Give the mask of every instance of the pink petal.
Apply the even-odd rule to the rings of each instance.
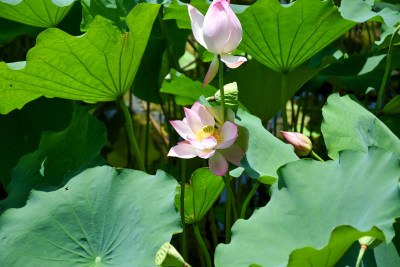
[[[186,119],[188,123],[190,130],[194,133],[192,134],[197,135],[202,129],[202,128],[207,125],[203,125],[199,116],[196,112],[190,109],[184,107],[185,115],[186,115]]]
[[[196,149],[189,143],[185,141],[183,142],[181,142],[177,145],[171,148],[167,156],[183,158],[187,159],[189,158],[193,158],[197,156]]]
[[[198,150],[196,151],[197,155],[198,156],[202,158],[207,159],[211,157],[215,154],[216,150],[202,149],[204,150]]]
[[[228,25],[230,32],[230,34],[228,40],[225,45],[223,49],[223,53],[229,53],[235,51],[242,39],[242,28],[240,22],[235,14],[231,8],[229,2],[222,1],[221,3],[228,15],[229,22]]]
[[[186,139],[188,138],[188,134],[190,130],[190,129],[186,121],[187,120],[182,121],[178,120],[173,120],[175,121],[170,121],[171,124],[179,135],[183,138]]]
[[[209,125],[214,126],[215,124],[215,120],[211,113],[202,105],[200,104],[196,101],[194,105],[192,106],[191,110],[195,111],[199,116],[201,120],[203,125]]]
[[[219,60],[217,55],[215,55],[208,70],[203,83],[202,87],[206,86],[208,84],[213,80],[217,73],[219,68]]]
[[[198,149],[210,149],[214,148],[217,144],[217,140],[212,136],[208,137],[210,138],[203,138],[202,141],[201,141],[194,139],[190,139],[188,140],[192,146]]]
[[[228,161],[238,166],[242,166],[240,162],[242,159],[244,155],[244,152],[242,148],[237,144],[233,144],[233,145],[226,149],[220,150],[217,151],[222,154]]]
[[[242,63],[246,62],[248,60],[244,57],[240,56],[235,56],[227,54],[222,54],[221,57],[221,61],[225,63],[229,68],[235,68],[239,67]]]
[[[203,36],[202,30],[204,21],[204,17],[196,8],[189,4],[187,4],[192,28],[193,34],[198,43],[199,43],[204,47],[207,49],[207,47],[204,41]]]
[[[221,54],[226,44],[229,39],[230,34],[229,23],[229,19],[228,14],[223,6],[222,2],[226,2],[223,0],[221,1],[213,1],[206,14],[204,18],[203,31],[203,39],[207,46],[207,50],[215,54]]]
[[[231,146],[235,141],[238,136],[238,126],[235,124],[228,121],[226,122],[225,122],[222,128],[220,135],[221,138],[222,136],[222,143],[221,143],[215,148],[220,149],[225,149]]]
[[[211,158],[209,158],[209,166],[210,170],[214,175],[221,176],[225,175],[228,170],[228,163],[221,153],[217,153],[219,152],[217,150]]]

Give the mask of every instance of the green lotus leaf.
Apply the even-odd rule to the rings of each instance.
[[[241,162],[247,173],[250,177],[256,179],[262,176],[274,177],[278,177],[277,171],[280,167],[289,162],[298,160],[299,159],[295,153],[293,146],[286,144],[272,135],[271,133],[264,128],[259,118],[256,117],[241,109],[239,109],[235,121],[235,123],[247,129],[249,137],[247,151]]]
[[[259,0],[240,14],[237,14],[243,29],[243,39],[239,46],[240,49],[246,51],[253,57],[266,66],[278,72],[290,72],[299,66],[325,47],[337,39],[357,23],[343,19],[331,0],[324,1],[316,0],[298,0],[291,4],[287,5],[281,5],[279,1]]]
[[[4,266],[154,266],[155,255],[162,244],[170,240],[173,234],[180,231],[179,216],[174,206],[174,199],[177,183],[174,178],[161,171],[152,176],[139,171],[125,169],[119,170],[106,166],[86,170],[73,178],[63,187],[55,191],[49,192],[33,191],[26,206],[19,209],[9,209],[0,218],[0,242],[2,249],[0,260]]]
[[[379,146],[388,150],[400,157],[400,140],[390,131],[388,127],[369,111],[359,104],[354,101],[348,96],[340,97],[339,94],[332,94],[329,98],[322,110],[324,120],[321,126],[321,130],[324,136],[324,140],[328,150],[328,156],[336,160],[339,155],[339,151],[350,149],[367,152],[370,145]]]
[[[53,27],[57,26],[60,21],[65,17],[73,5],[76,0],[0,0],[0,17],[4,18],[25,24],[38,27],[46,28]]]
[[[338,160],[323,163],[309,159],[305,159],[289,163],[280,169],[278,184],[272,194],[271,201],[264,207],[256,211],[250,219],[237,221],[232,228],[232,242],[227,245],[219,245],[216,250],[215,266],[248,266],[253,263],[263,266],[333,266],[353,243],[363,236],[372,236],[389,243],[395,235],[392,225],[396,217],[400,216],[400,194],[398,182],[400,175],[400,162],[396,155],[384,149],[377,147],[370,147],[367,152],[348,150],[341,152]]]
[[[261,119],[263,123],[266,123],[281,110],[281,103],[276,99],[281,99],[282,85],[282,75],[253,59],[239,68],[229,71],[224,78],[225,83],[237,82],[239,90],[239,100],[252,114],[257,116]],[[337,61],[342,55],[339,51],[329,48],[321,51],[308,62],[300,66],[288,74],[287,81],[287,95],[289,101],[293,96],[304,84],[328,65]]]
[[[372,9],[375,1],[353,0],[342,0],[339,11],[342,13],[343,18],[354,21],[359,23],[364,22],[368,20],[381,22],[386,24],[387,26],[392,27],[400,23],[400,15],[399,11],[394,10],[388,7],[386,7],[379,11],[375,13]]]
[[[79,107],[75,109],[69,125],[63,130],[58,132],[44,132],[37,150],[32,153],[24,155],[13,169],[11,181],[7,188],[8,198],[0,202],[1,209],[15,208],[24,206],[31,190],[36,187],[46,185],[58,186],[62,183],[65,176],[88,166],[95,166],[99,161],[100,150],[105,144],[107,140],[107,131],[104,124],[88,113],[87,107]]]
[[[28,153],[34,152],[38,148],[42,132],[47,131],[52,131],[57,132],[66,128],[70,122],[73,110],[73,105],[71,101],[60,99],[52,99],[40,98],[26,105],[22,110],[15,110],[6,115],[0,115],[0,138],[3,142],[0,142],[0,180],[5,191],[11,179],[11,171],[21,157]]]
[[[0,113],[6,113],[16,108],[20,108],[28,102],[40,96],[66,98],[88,102],[113,101],[123,96],[132,84],[146,46],[151,29],[158,12],[160,5],[146,4],[140,4],[133,9],[127,19],[127,23],[131,30],[129,33],[123,34],[108,21],[102,20],[92,24],[91,28],[84,36],[74,37],[56,28],[48,29],[39,35],[36,46],[28,52],[27,62],[7,64],[3,62],[0,63]]]
[[[208,168],[200,168],[193,173],[191,178],[190,183],[185,185],[184,205],[185,215],[185,222],[190,224],[194,223],[198,223],[208,211],[219,197],[223,190],[225,186],[224,179],[220,176],[214,176]],[[180,205],[181,195],[181,188],[179,185],[178,190],[179,194],[175,195],[175,203],[176,207],[180,210],[181,204]]]

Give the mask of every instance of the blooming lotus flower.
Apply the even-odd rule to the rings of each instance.
[[[230,0],[214,0],[210,6],[205,16],[204,16],[195,8],[188,3],[188,8],[193,34],[196,40],[209,51],[216,54],[213,59],[204,81],[203,86],[207,85],[215,76],[218,72],[219,64],[218,55],[220,55],[222,60],[228,67],[233,68],[240,66],[244,62],[248,60],[245,57],[235,56],[229,54],[236,50],[242,38],[242,28],[240,23],[230,6]]]
[[[288,142],[289,143],[294,146],[295,150],[295,153],[299,156],[307,156],[312,150],[312,143],[310,139],[306,136],[303,134],[296,132],[287,132],[281,131],[281,133]]]
[[[182,121],[176,120],[170,122],[177,132],[185,140],[170,149],[168,156],[183,158],[193,158],[197,156],[208,160],[210,169],[213,174],[220,176],[224,176],[228,169],[228,161],[238,166],[241,166],[240,162],[244,154],[240,146],[234,143],[238,135],[238,126],[230,121],[226,121],[222,126],[216,122],[212,114],[202,105],[197,102],[190,109],[184,108],[186,117]]]

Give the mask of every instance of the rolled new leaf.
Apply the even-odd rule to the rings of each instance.
[[[189,184],[186,184],[185,188],[184,207],[185,218],[185,222],[191,224],[199,222],[212,206],[216,200],[217,200],[224,188],[225,184],[222,177],[212,174],[208,168],[200,168],[195,171],[192,176]],[[178,194],[175,195],[175,203],[176,207],[180,210],[180,205],[181,189],[178,185]]]
[[[176,247],[172,246],[169,242],[165,242],[158,251],[156,255],[155,262],[157,266],[174,267],[190,267],[190,266],[188,263],[187,264],[183,258],[175,248]]]

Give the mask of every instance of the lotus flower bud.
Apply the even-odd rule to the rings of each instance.
[[[300,133],[296,132],[288,132],[280,131],[283,136],[287,141],[289,143],[294,146],[295,150],[295,153],[299,156],[307,156],[312,150],[312,143],[310,139],[306,136]]]

